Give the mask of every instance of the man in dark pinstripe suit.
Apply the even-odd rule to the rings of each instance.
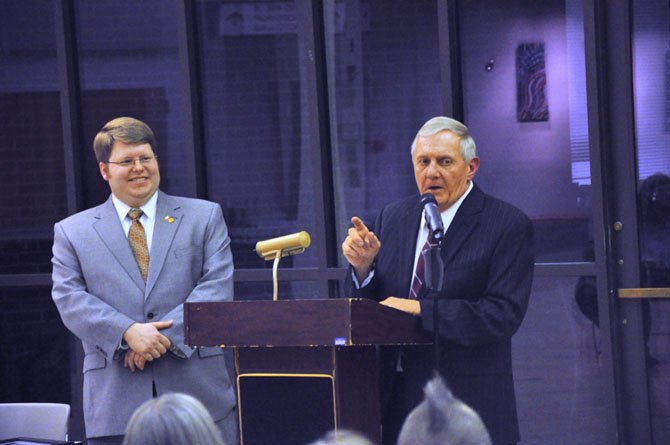
[[[353,226],[342,245],[343,253],[351,265],[351,271],[347,276],[347,296],[371,298],[391,307],[419,316],[424,330],[434,333],[434,296],[438,299],[438,330],[440,338],[440,361],[437,367],[455,395],[479,413],[490,433],[494,444],[513,444],[519,442],[519,434],[511,362],[511,338],[518,328],[525,314],[531,289],[534,260],[532,223],[522,211],[483,192],[473,181],[480,163],[472,137],[462,123],[446,117],[437,117],[428,121],[419,131],[412,145],[412,160],[419,194],[431,193],[435,196],[446,232],[441,253],[444,264],[444,287],[436,296],[417,281],[416,265],[428,235],[418,195],[387,205],[378,216],[372,233],[358,217],[352,218]],[[405,414],[421,401],[421,389],[435,369],[431,347],[406,347],[401,351],[388,347],[381,353],[382,407],[384,444],[393,444]]]

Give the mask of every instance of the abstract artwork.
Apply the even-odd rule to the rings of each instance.
[[[544,49],[544,44],[540,42],[538,43],[527,43],[521,44],[517,47],[516,54],[517,89],[517,119],[521,122],[547,121],[549,117],[548,105],[546,98],[546,79]]]

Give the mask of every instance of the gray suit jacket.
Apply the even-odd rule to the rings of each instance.
[[[152,396],[152,381],[159,395],[166,392],[184,392],[194,396],[204,403],[217,421],[229,415],[235,408],[235,398],[220,347],[193,350],[184,345],[183,302],[233,300],[233,262],[227,228],[219,205],[207,201],[169,196],[159,191],[147,282],[143,280],[110,197],[104,204],[73,215],[56,224],[53,251],[53,283],[52,296],[65,324],[82,342],[84,350],[84,411],[87,437],[122,435],[133,410]],[[123,366],[123,352],[118,349],[124,331],[134,322],[149,322],[174,319],[173,327],[161,331],[179,350],[181,354],[170,351],[159,359],[146,364],[144,371],[131,372]]]

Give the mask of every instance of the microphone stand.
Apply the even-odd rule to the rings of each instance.
[[[444,263],[441,254],[443,235],[436,238],[431,231],[428,238],[430,247],[423,252],[425,268],[425,284],[428,290],[432,292],[433,298],[433,314],[434,336],[434,367],[437,372],[439,368],[440,358],[440,352],[438,294],[443,289],[444,273]]]
[[[273,263],[273,301],[278,301],[278,277],[277,275],[279,262],[282,256],[282,251],[280,248],[276,253]]]

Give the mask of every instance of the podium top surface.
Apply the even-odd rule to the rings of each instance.
[[[314,299],[306,300],[203,302],[184,304],[185,343],[191,347],[214,346],[237,347],[308,346],[346,346],[388,344],[431,344],[431,337],[421,330],[420,318],[388,307],[367,299]]]

